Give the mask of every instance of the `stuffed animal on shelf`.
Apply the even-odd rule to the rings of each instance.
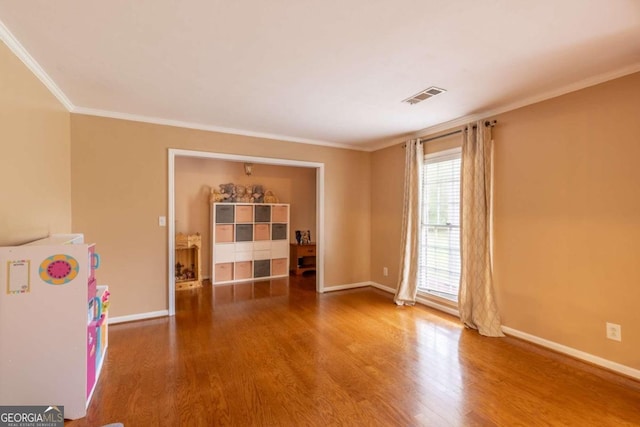
[[[251,197],[247,190],[247,187],[240,185],[236,185],[235,190],[236,197],[236,202],[248,203],[251,202]]]
[[[252,202],[255,203],[263,203],[264,201],[264,190],[262,185],[253,185],[252,188],[251,194]]]
[[[279,200],[271,190],[267,190],[265,193],[264,198],[264,203],[277,203],[280,201]]]
[[[212,187],[210,190],[209,202],[212,203],[222,202],[224,200],[224,196],[223,195],[219,190]]]
[[[223,198],[222,202],[227,202],[231,203],[235,202],[235,186],[232,182],[227,184],[220,184],[220,193],[222,194]]]

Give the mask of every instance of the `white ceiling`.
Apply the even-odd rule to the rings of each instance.
[[[316,143],[326,143],[370,149],[389,141],[463,117],[480,117],[640,70],[640,0],[323,0],[224,1],[220,0],[28,0],[0,0],[0,36],[15,50],[25,49],[35,61],[31,68],[41,68],[60,91],[58,95],[72,111]],[[432,85],[447,89],[444,94],[412,106],[400,101]]]

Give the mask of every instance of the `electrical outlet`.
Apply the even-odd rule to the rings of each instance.
[[[383,276],[388,276],[388,269],[387,267],[383,267]]]
[[[616,324],[607,322],[606,325],[606,334],[607,338],[613,340],[622,342],[621,335],[621,325]]]
[[[161,227],[165,227],[166,225],[166,217],[164,216],[159,216],[158,223],[159,226]]]

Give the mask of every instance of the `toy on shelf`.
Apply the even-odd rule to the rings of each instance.
[[[257,203],[279,203],[279,199],[272,190],[264,190],[264,186],[260,185],[238,185],[231,183],[227,183],[218,185],[218,188],[212,187],[210,189],[209,203]]]
[[[101,300],[102,308],[102,312],[105,313],[107,312],[110,304],[109,298],[110,296],[110,292],[107,290],[105,290],[102,296]]]
[[[307,245],[311,243],[311,235],[309,230],[296,230],[295,232],[296,240],[298,245]]]
[[[271,190],[267,190],[265,193],[264,198],[264,203],[279,203],[279,200]]]
[[[175,251],[175,259],[176,261],[175,268],[176,290],[180,290],[196,288],[202,286],[201,266],[201,257],[200,253],[201,245],[201,237],[199,233],[187,235],[179,232],[176,236]]]

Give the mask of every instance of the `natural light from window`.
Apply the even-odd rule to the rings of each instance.
[[[460,178],[461,156],[460,148],[425,156],[425,161],[423,173],[423,215],[421,227],[421,235],[420,276],[419,291],[424,292],[453,301],[457,301],[461,269],[460,264]]]

